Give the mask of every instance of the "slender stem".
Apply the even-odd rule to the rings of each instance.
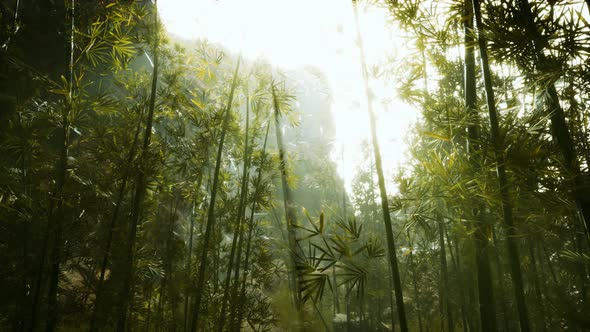
[[[52,260],[48,292],[48,316],[45,330],[48,332],[54,331],[58,321],[57,295],[58,289],[60,265],[62,257],[63,243],[63,220],[65,216],[64,205],[65,196],[64,191],[65,184],[67,177],[69,146],[70,114],[73,107],[74,89],[74,46],[75,24],[75,0],[71,0],[70,7],[70,35],[69,84],[69,91],[66,102],[66,106],[62,114],[62,139],[60,151],[60,156],[57,168],[56,189],[56,198],[57,200],[55,212],[52,216],[52,224],[54,235],[54,240],[51,255]]]
[[[250,156],[248,143],[249,125],[250,103],[248,94],[246,97],[246,121],[244,145],[244,161],[240,191],[240,198],[236,215],[236,222],[230,250],[230,256],[228,262],[226,276],[224,284],[224,291],[218,325],[218,331],[222,332],[225,322],[225,317],[228,305],[232,305],[227,303],[230,295],[230,285],[232,269],[235,262],[237,262],[237,266],[234,272],[239,273],[240,254],[239,252],[241,243],[238,245],[238,238],[242,239],[243,212],[248,189],[249,162]],[[238,279],[236,275],[234,283],[236,290],[238,285]],[[236,247],[238,250],[237,260],[234,260],[236,253]]]
[[[139,138],[139,134],[141,129],[142,116],[140,116],[137,124],[133,142],[130,149],[128,156],[124,174],[117,194],[117,198],[109,226],[106,245],[100,267],[100,271],[95,298],[93,310],[89,327],[89,332],[94,332],[98,329],[97,322],[99,311],[99,304],[102,299],[103,293],[103,288],[106,271],[111,252],[113,238],[119,213],[123,200],[128,181],[131,164],[136,152],[137,142]]]
[[[15,0],[15,8],[12,25],[10,34],[2,46],[3,51],[8,51],[9,46],[13,37],[15,36],[18,31],[19,27],[18,22],[18,14],[20,7],[20,0]]]
[[[257,208],[260,188],[262,172],[264,168],[266,157],[266,148],[270,126],[270,122],[268,122],[265,134],[265,137],[262,150],[262,155],[255,184],[254,195],[253,193],[252,204],[249,221],[249,225],[245,256],[243,277],[242,279],[240,295],[237,301],[238,309],[232,330],[239,331],[241,324],[245,303],[246,283],[250,267],[249,263],[251,248],[252,234],[255,226],[254,219],[254,214]]]
[[[584,177],[581,173],[575,142],[573,140],[566,120],[565,113],[560,103],[556,87],[554,82],[550,81],[544,88],[544,94],[547,105],[547,111],[551,119],[551,134],[553,139],[556,143],[562,155],[566,171],[571,182],[572,191],[578,211],[578,218],[585,232],[586,241],[590,241],[590,191]],[[545,74],[550,71],[550,63],[545,54],[542,44],[537,41],[542,38],[534,21],[531,5],[528,0],[519,0],[521,18],[524,20],[525,29],[526,33],[531,36],[534,64],[541,74]],[[588,5],[590,11],[590,0],[586,0]]]
[[[131,222],[125,249],[125,254],[123,265],[123,284],[119,299],[118,316],[116,326],[117,332],[124,332],[126,329],[128,314],[127,313],[129,302],[133,297],[133,272],[134,254],[137,230],[141,217],[141,210],[144,200],[146,185],[146,175],[144,169],[139,169],[137,176],[134,197],[131,213]],[[155,110],[155,103],[157,92],[159,64],[159,32],[158,23],[157,0],[155,0],[154,7],[154,19],[155,39],[153,47],[153,67],[150,97],[148,104],[148,114],[146,122],[143,144],[139,164],[141,168],[145,168],[151,140],[153,121]]]
[[[274,106],[274,115],[277,143],[279,150],[279,166],[281,174],[281,180],[283,191],[283,197],[286,220],[287,233],[290,255],[291,295],[291,299],[299,317],[297,324],[303,323],[302,318],[300,286],[300,277],[297,271],[297,261],[298,257],[303,257],[302,251],[297,245],[295,230],[293,226],[297,221],[292,192],[288,182],[288,173],[287,158],[283,142],[283,137],[280,125],[281,110],[274,83],[273,81],[271,88]]]
[[[193,202],[190,225],[189,234],[188,253],[187,251],[186,281],[184,307],[183,331],[186,331],[188,327],[189,307],[191,289],[191,285],[190,281],[192,278],[192,261],[193,243],[194,227],[196,216],[195,210],[196,208],[196,197],[194,202]],[[204,170],[202,170],[198,176],[197,184],[196,188],[200,191],[200,189],[202,182]],[[208,149],[206,149],[205,154],[205,159],[207,164],[208,158]]]
[[[482,21],[480,4],[480,0],[473,0],[473,7],[475,18],[484,82],[489,117],[491,136],[491,140],[494,147],[497,174],[500,191],[504,222],[506,229],[506,239],[510,269],[518,312],[521,331],[530,331],[527,309],[526,305],[522,275],[520,268],[520,260],[516,236],[517,236],[513,220],[511,203],[506,170],[505,159],[503,151],[503,145],[501,141],[498,115],[495,104],[495,98],[494,94],[487,50],[487,41],[482,31],[483,26]]]
[[[420,293],[418,287],[417,277],[416,272],[416,265],[414,261],[413,250],[414,252],[414,246],[411,239],[409,229],[407,229],[406,235],[408,240],[409,248],[409,265],[411,270],[412,278],[412,282],[414,293],[416,314],[418,319],[419,331],[423,332],[423,328],[422,315],[420,303]]]
[[[211,239],[215,226],[216,221],[215,216],[215,205],[222,159],[224,143],[231,116],[231,110],[235,89],[237,85],[238,75],[241,59],[241,54],[237,62],[230,91],[228,102],[224,114],[224,119],[217,153],[215,170],[213,175],[213,179],[207,217],[207,222],[204,237],[203,246],[201,254],[196,286],[196,291],[193,309],[194,313],[191,322],[190,331],[195,332],[199,321],[200,307],[205,284],[206,268],[208,260],[208,253]]]
[[[487,227],[492,227],[483,221],[483,208],[480,202],[475,202],[472,212],[476,225],[473,234],[473,241],[475,249],[475,261],[477,272],[477,284],[480,320],[480,324],[483,331],[496,331],[496,308],[494,298],[494,289],[492,280],[489,256],[489,243],[486,233]],[[467,145],[468,157],[475,173],[481,171],[479,152],[480,154],[480,137],[479,118],[477,112],[477,92],[474,47],[475,41],[473,35],[473,6],[471,0],[466,0],[464,16],[468,18],[464,20],[465,74],[464,72],[465,98],[465,105],[469,120]]]
[[[360,30],[356,0],[353,5],[356,27],[356,33],[360,51],[362,71],[366,96],[373,148],[381,198],[381,205],[385,227],[388,250],[389,262],[391,266],[398,314],[400,325],[401,332],[407,332],[408,328],[402,291],[399,268],[395,250],[395,245],[389,206],[383,171],[381,155],[376,132],[375,116],[372,106],[372,94],[369,87],[369,80]]]

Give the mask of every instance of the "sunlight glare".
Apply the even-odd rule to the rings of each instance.
[[[293,70],[309,66],[318,67],[325,75],[332,91],[332,111],[336,128],[335,147],[332,158],[337,163],[339,175],[343,177],[347,191],[351,194],[351,186],[357,167],[362,161],[361,141],[370,139],[365,93],[363,85],[358,47],[352,6],[350,2],[337,0],[253,0],[249,1],[237,0],[160,0],[158,4],[161,17],[168,31],[172,34],[185,39],[205,38],[214,43],[218,43],[234,52],[241,52],[247,58],[264,57],[274,65]],[[378,134],[388,181],[398,165],[406,163],[406,156],[403,138],[418,114],[412,108],[395,100],[395,88],[391,77],[384,76],[371,81],[371,87],[375,96],[374,107],[379,118]],[[359,17],[367,61],[370,67],[407,55],[409,51],[402,45],[401,36],[387,25],[387,9],[377,7],[359,8]],[[384,98],[392,100],[387,107],[382,106]]]

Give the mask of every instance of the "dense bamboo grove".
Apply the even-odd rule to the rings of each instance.
[[[356,19],[352,22],[365,101],[359,104],[371,131],[349,193],[333,160],[334,116],[321,67],[284,71],[269,60],[253,59],[205,40],[183,41],[169,37],[158,13],[157,1],[5,0],[0,7],[0,331],[590,331],[590,122],[590,1],[550,0],[353,1],[346,4]],[[382,152],[394,147],[379,141],[377,101],[371,88],[378,75],[398,84],[390,94],[413,106],[422,115],[407,134],[410,162],[401,166],[384,163]],[[389,23],[403,33],[410,56],[379,65],[368,63],[363,43],[370,39],[357,15],[369,5],[387,10]],[[396,168],[396,177],[388,178],[385,171]]]

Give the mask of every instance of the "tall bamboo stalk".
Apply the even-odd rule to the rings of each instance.
[[[443,231],[445,232],[446,243],[448,247],[448,251],[450,255],[452,265],[455,271],[458,285],[463,285],[460,268],[459,259],[453,250],[453,245],[449,236],[447,228]],[[469,319],[467,315],[466,307],[467,307],[464,290],[463,287],[459,287],[460,306],[461,318],[463,326],[463,329],[468,329],[470,325]]]
[[[473,0],[473,6],[480,53],[489,118],[490,123],[491,139],[494,149],[497,174],[501,198],[501,202],[503,213],[503,219],[506,230],[506,240],[508,252],[508,257],[519,319],[521,331],[530,331],[524,291],[524,287],[520,265],[520,260],[515,228],[512,213],[508,181],[506,173],[505,159],[503,151],[503,145],[500,135],[498,113],[497,113],[487,50],[487,41],[482,31],[483,26],[482,21],[480,4],[479,0]]]
[[[193,241],[194,227],[196,216],[195,210],[196,208],[196,201],[198,196],[196,196],[193,205],[192,209],[190,225],[189,230],[189,240],[187,253],[186,272],[186,282],[184,303],[184,307],[183,314],[184,312],[183,325],[183,331],[186,331],[188,328],[189,308],[191,288],[192,272],[192,263]],[[197,184],[196,188],[200,191],[201,186],[203,177],[204,169],[202,169],[198,176]],[[208,164],[209,155],[208,153],[208,149],[207,147],[204,154],[205,158],[205,165]]]
[[[452,332],[454,329],[454,323],[452,313],[451,302],[449,298],[450,294],[449,287],[449,283],[448,270],[446,256],[446,249],[444,237],[444,222],[441,216],[439,216],[438,228],[439,232],[440,260],[441,269],[440,302],[441,300],[440,308],[441,316],[443,316],[447,324],[447,331]],[[441,329],[443,328],[441,325]]]
[[[118,191],[114,209],[110,220],[106,244],[101,262],[98,282],[95,296],[94,305],[89,326],[89,331],[94,332],[98,329],[97,322],[99,311],[99,304],[102,299],[104,282],[107,267],[111,252],[114,233],[119,213],[123,200],[129,178],[129,171],[131,164],[136,152],[137,142],[138,141],[141,128],[142,117],[140,115],[136,128],[133,141],[129,151],[123,177]]]
[[[544,92],[546,97],[547,111],[551,121],[551,134],[553,139],[556,143],[564,159],[564,166],[572,183],[572,190],[578,211],[579,218],[586,234],[587,242],[590,235],[590,191],[584,181],[584,175],[582,175],[575,145],[568,127],[564,111],[560,103],[555,83],[552,81],[545,85]],[[531,38],[533,46],[533,54],[534,64],[538,71],[542,73],[548,71],[549,62],[544,52],[543,47],[538,41],[543,38],[535,24],[530,4],[528,0],[519,0],[520,12],[525,24],[525,31]],[[590,9],[590,0],[587,1]]]
[[[206,227],[200,259],[196,285],[196,289],[193,310],[193,316],[191,320],[190,331],[195,332],[198,324],[202,297],[204,290],[206,271],[207,266],[210,242],[212,236],[215,228],[215,204],[219,182],[219,175],[221,167],[225,137],[228,129],[231,116],[231,110],[234,94],[238,79],[238,75],[241,59],[241,54],[238,59],[234,73],[227,105],[224,111],[224,118],[222,127],[220,140],[218,148],[214,173],[208,210]]]
[[[23,331],[25,330],[27,322],[27,298],[30,296],[28,287],[29,283],[28,272],[28,264],[27,262],[30,249],[28,243],[30,222],[30,218],[25,218],[22,224],[21,235],[23,240],[22,243],[22,250],[21,255],[22,263],[20,267],[22,279],[20,283],[20,291],[21,297],[18,304],[18,320],[13,327],[14,330]],[[22,156],[20,165],[21,173],[22,194],[29,197],[28,168],[30,158],[28,154],[29,145],[26,136],[26,129],[24,125],[21,111],[18,111],[21,141]],[[17,105],[21,104],[17,97]]]
[[[7,52],[9,48],[10,43],[12,39],[16,34],[19,28],[19,20],[18,16],[20,8],[20,0],[15,0],[15,8],[12,23],[12,25],[10,29],[10,33],[6,40],[2,45],[1,47],[4,52]]]
[[[154,27],[155,39],[153,47],[153,67],[150,97],[148,104],[148,116],[147,116],[143,143],[139,163],[140,169],[137,174],[135,185],[135,190],[130,220],[130,227],[125,245],[123,263],[123,283],[118,301],[119,306],[116,326],[117,332],[125,332],[127,323],[127,311],[129,302],[133,297],[133,274],[134,254],[137,230],[139,224],[142,216],[142,207],[144,199],[146,187],[146,183],[145,164],[147,160],[151,138],[157,90],[159,65],[159,32],[158,21],[157,0],[154,1]]]
[[[483,331],[488,332],[497,331],[496,320],[496,308],[494,298],[494,289],[491,272],[489,250],[489,242],[486,232],[487,225],[484,221],[481,204],[477,203],[472,211],[477,223],[473,234],[473,238],[475,249],[475,262],[477,270],[477,281],[479,308],[481,327]],[[471,164],[475,171],[481,171],[479,154],[480,152],[480,137],[479,118],[477,112],[477,87],[476,80],[474,47],[475,41],[473,37],[473,6],[470,0],[466,0],[465,7],[464,33],[465,65],[464,81],[465,87],[465,106],[469,118],[467,146],[467,151]]]
[[[301,306],[300,279],[296,269],[297,265],[297,257],[302,257],[301,249],[297,247],[296,234],[293,225],[296,224],[296,213],[291,189],[288,183],[288,176],[287,157],[283,142],[283,137],[280,125],[281,110],[277,96],[274,81],[271,84],[271,90],[274,106],[274,117],[277,143],[279,150],[279,166],[281,174],[281,179],[283,191],[283,196],[286,219],[287,236],[288,240],[290,256],[291,299],[301,321]],[[298,324],[304,323],[299,321]]]
[[[250,103],[249,96],[246,96],[246,118],[245,135],[243,157],[244,162],[242,176],[240,191],[240,198],[236,215],[235,227],[230,250],[230,256],[228,262],[226,278],[224,282],[224,291],[218,325],[218,331],[222,332],[225,322],[225,317],[228,306],[232,305],[227,303],[230,295],[230,286],[232,269],[236,261],[239,268],[240,258],[238,254],[237,260],[234,259],[236,255],[236,249],[238,245],[238,238],[241,237],[243,218],[243,207],[244,207],[248,189],[249,161],[250,158],[248,141],[249,127]],[[237,288],[238,283],[237,278],[234,283]],[[240,269],[236,268],[236,272]]]
[[[245,255],[243,277],[241,281],[241,287],[240,294],[236,301],[237,308],[238,308],[232,329],[232,331],[239,331],[241,324],[244,309],[245,301],[247,277],[248,276],[250,259],[252,235],[255,226],[254,221],[254,214],[256,210],[258,202],[261,180],[262,172],[264,169],[266,158],[266,149],[270,125],[270,121],[267,125],[262,151],[262,155],[257,175],[254,186],[254,190],[248,228],[248,232]]]
[[[371,133],[372,141],[381,199],[381,203],[385,227],[388,250],[389,262],[391,267],[398,315],[400,323],[400,330],[404,332],[408,331],[407,321],[403,299],[402,289],[397,257],[395,250],[395,246],[388,200],[383,171],[381,155],[378,141],[376,131],[375,117],[372,106],[372,94],[369,87],[369,79],[360,29],[356,0],[353,0],[353,5],[356,27],[356,34],[360,52],[362,72],[364,82]]]
[[[510,330],[510,323],[508,314],[507,303],[507,297],[506,292],[507,286],[505,281],[503,277],[504,273],[503,268],[501,263],[499,249],[500,245],[496,235],[496,231],[492,229],[492,235],[493,247],[492,254],[496,268],[496,273],[498,281],[498,286],[497,298],[503,319],[499,321],[503,321],[504,327],[506,331]]]
[[[70,35],[69,83],[69,91],[66,102],[66,106],[62,113],[62,127],[60,152],[60,156],[57,167],[56,188],[56,208],[52,216],[53,238],[53,245],[51,253],[51,264],[49,280],[48,297],[48,314],[46,327],[46,331],[50,332],[54,331],[57,324],[58,314],[57,301],[57,297],[59,278],[59,273],[62,256],[63,244],[63,220],[65,216],[64,205],[65,196],[64,191],[65,183],[67,179],[67,175],[69,148],[70,141],[69,137],[70,123],[70,114],[73,107],[74,91],[74,46],[75,24],[75,0],[71,0],[70,7]]]
[[[531,260],[531,272],[533,280],[536,300],[537,300],[537,305],[540,315],[539,320],[536,324],[536,329],[540,331],[547,331],[547,325],[546,323],[547,317],[544,305],[544,302],[540,285],[541,283],[539,276],[539,272],[537,268],[536,257],[534,251],[533,239],[530,235],[527,240],[528,252],[529,250],[529,256]]]
[[[414,294],[416,310],[416,314],[418,319],[418,323],[419,331],[423,332],[423,328],[422,315],[420,304],[420,292],[418,288],[417,276],[416,271],[416,265],[414,261],[413,253],[414,249],[414,245],[411,238],[409,228],[406,231],[407,241],[408,239],[408,244],[410,248],[408,258],[409,263],[409,267],[411,271],[412,283]]]
[[[184,320],[185,318],[185,326],[184,331],[188,331],[190,329],[190,325],[192,321],[192,315],[191,314],[192,310],[191,305],[194,304],[189,301],[186,305],[185,315]],[[190,275],[190,280],[188,280],[189,286],[187,289],[189,292],[186,296],[190,298],[194,297],[194,293],[196,293],[195,282],[192,278],[192,272]],[[211,168],[208,168],[207,182],[205,190],[206,193],[210,192],[211,187],[212,183],[212,173]],[[203,235],[204,230],[203,225],[205,225],[207,220],[207,215],[203,213],[200,220],[199,225],[198,233]],[[203,205],[205,204],[206,198],[205,196],[204,200]]]

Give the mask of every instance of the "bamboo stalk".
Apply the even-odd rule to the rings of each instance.
[[[524,285],[520,268],[520,260],[515,228],[513,219],[508,180],[506,172],[505,158],[503,152],[503,145],[501,141],[498,115],[495,104],[495,99],[487,51],[487,41],[482,31],[483,26],[482,21],[480,4],[479,0],[473,0],[473,7],[479,46],[481,63],[483,74],[489,118],[491,135],[491,140],[494,145],[495,159],[498,182],[500,191],[504,225],[506,229],[506,240],[508,252],[508,257],[517,307],[521,331],[530,331],[529,322],[524,293]]]
[[[195,332],[198,324],[202,297],[204,290],[206,271],[210,241],[214,231],[216,222],[215,217],[215,203],[216,199],[223,152],[224,143],[231,116],[231,109],[238,78],[238,73],[241,60],[241,55],[237,62],[230,91],[228,102],[224,114],[224,119],[217,153],[215,170],[213,175],[213,179],[211,191],[211,196],[208,209],[207,220],[199,266],[196,286],[196,290],[193,309],[194,313],[191,320],[190,331]]]
[[[288,183],[287,155],[284,148],[282,132],[280,126],[280,114],[281,114],[279,102],[276,93],[274,82],[270,84],[274,105],[274,115],[277,143],[279,150],[279,158],[280,162],[279,166],[281,174],[281,179],[283,191],[284,208],[285,210],[287,235],[290,253],[291,299],[299,318],[297,324],[303,323],[301,315],[302,304],[300,290],[300,279],[297,270],[297,257],[302,257],[303,255],[300,248],[297,247],[296,235],[293,225],[296,224],[296,214],[291,189]]]
[[[386,237],[388,249],[389,263],[391,267],[397,308],[400,325],[400,330],[404,332],[408,331],[407,321],[403,299],[402,289],[397,257],[396,255],[394,238],[387,194],[380,150],[376,132],[375,115],[372,106],[372,95],[369,86],[369,79],[360,30],[356,1],[353,1],[353,5],[356,27],[356,33],[360,51],[361,63],[365,91],[366,95],[372,142],[381,199],[381,204],[386,233]]]
[[[243,219],[243,212],[248,189],[249,161],[250,158],[249,153],[248,139],[249,127],[250,103],[249,96],[246,96],[246,122],[244,148],[244,161],[240,191],[240,198],[236,215],[235,227],[230,250],[230,256],[228,262],[226,278],[224,282],[224,290],[218,324],[218,331],[222,332],[225,322],[225,317],[228,306],[231,307],[231,303],[227,304],[230,294],[230,286],[232,269],[235,262],[237,262],[236,273],[239,273],[239,266],[240,258],[239,249],[238,238],[241,238]],[[238,282],[237,277],[235,279],[234,284],[237,288]],[[236,255],[236,248],[238,248],[237,260],[234,259]]]
[[[135,184],[134,198],[131,213],[131,222],[125,249],[124,253],[123,272],[123,284],[118,301],[119,306],[116,327],[117,332],[125,332],[128,317],[127,313],[129,302],[133,297],[133,274],[134,254],[137,230],[141,217],[142,212],[141,209],[144,201],[146,181],[146,174],[142,168],[138,172]],[[159,64],[159,34],[158,23],[157,0],[155,0],[154,7],[154,17],[155,39],[153,47],[153,67],[150,97],[148,104],[148,116],[147,116],[143,142],[139,164],[141,168],[145,167],[146,160],[149,149],[151,138],[157,91]]]
[[[236,302],[238,307],[237,313],[234,322],[234,326],[231,331],[240,331],[241,323],[245,302],[245,298],[247,278],[249,270],[249,262],[251,250],[252,233],[255,226],[254,221],[254,214],[257,207],[262,173],[264,169],[266,148],[269,130],[270,128],[270,121],[267,125],[262,152],[262,158],[258,167],[258,172],[255,184],[251,210],[250,214],[248,232],[245,255],[243,278],[242,278],[240,294]]]

